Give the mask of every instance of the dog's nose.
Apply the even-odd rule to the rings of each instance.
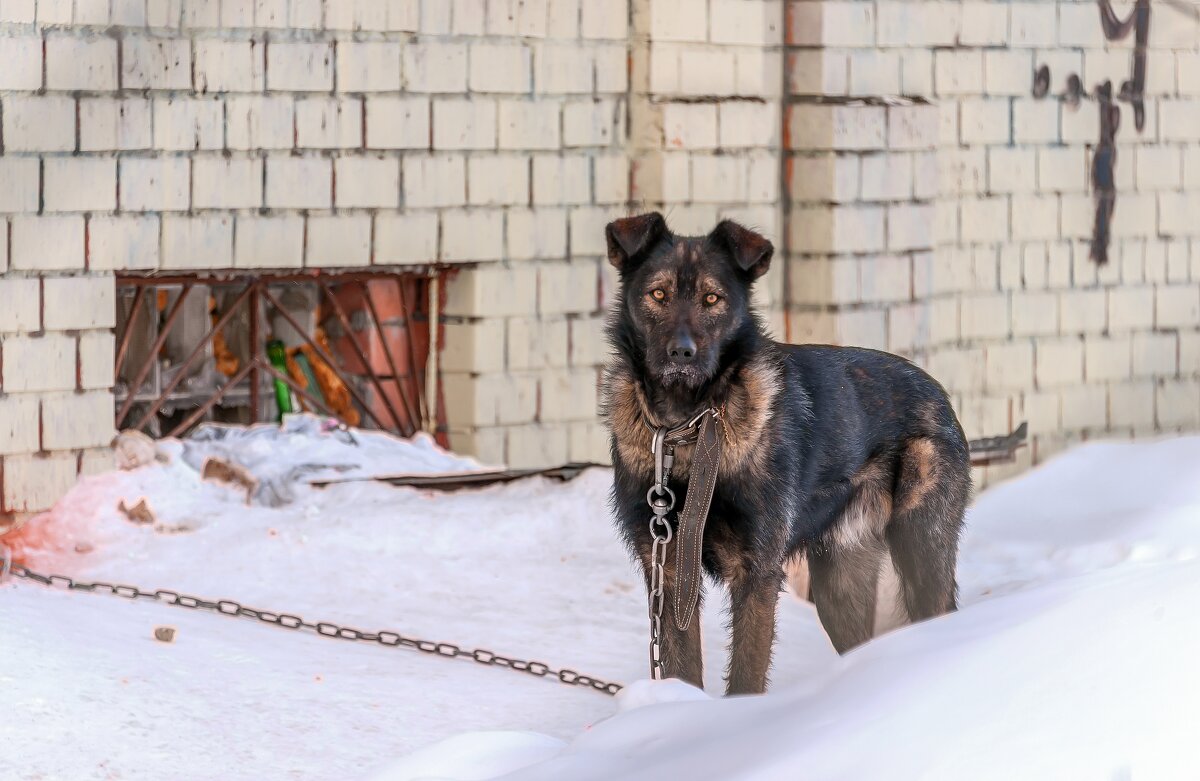
[[[684,363],[688,363],[695,359],[696,351],[696,344],[689,334],[685,333],[678,333],[669,345],[668,350],[669,357],[674,361]]]

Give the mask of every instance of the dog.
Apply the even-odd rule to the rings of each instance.
[[[902,624],[955,611],[957,547],[971,488],[968,445],[945,390],[929,375],[902,357],[863,348],[784,344],[769,339],[751,304],[752,284],[769,269],[774,249],[767,238],[732,221],[722,221],[706,236],[676,236],[658,212],[615,220],[606,226],[607,255],[618,273],[619,289],[606,325],[613,352],[603,378],[602,411],[610,431],[614,478],[612,501],[617,528],[651,584],[653,539],[646,491],[655,481],[652,441],[656,428],[677,426],[706,409],[715,409],[724,443],[699,556],[703,571],[729,588],[731,641],[725,693],[732,695],[766,691],[775,633],[775,614],[785,570],[799,560],[807,564],[810,596],[833,646],[841,654],[875,636],[878,614],[894,613]],[[666,675],[703,687],[703,666],[698,613],[680,630],[678,604],[667,597],[661,627],[661,661]],[[669,486],[684,504],[694,444],[678,447]],[[663,570],[668,595],[679,583],[675,555],[668,555]],[[880,601],[880,583],[899,584]]]

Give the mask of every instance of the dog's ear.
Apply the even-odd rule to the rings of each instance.
[[[653,212],[645,214],[616,220],[606,226],[607,251],[609,262],[622,273],[628,272],[667,230],[666,222],[660,213]]]
[[[774,249],[772,243],[760,234],[746,228],[731,220],[723,220],[714,229],[708,238],[725,247],[731,255],[739,268],[753,279],[760,277],[768,270]]]

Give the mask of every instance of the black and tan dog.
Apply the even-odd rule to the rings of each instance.
[[[680,424],[705,408],[719,409],[724,446],[700,556],[705,572],[729,586],[732,640],[727,693],[758,693],[766,687],[775,627],[775,611],[786,564],[806,556],[811,578],[811,598],[836,649],[842,653],[874,636],[878,606],[899,609],[902,621],[922,620],[956,609],[956,548],[970,489],[968,445],[943,388],[926,373],[900,357],[867,349],[781,344],[768,339],[750,304],[751,284],[768,270],[774,248],[764,237],[730,221],[722,222],[706,237],[672,235],[660,213],[615,220],[606,229],[609,261],[619,270],[620,292],[607,325],[614,352],[605,380],[605,414],[611,430],[615,474],[614,505],[620,530],[649,577],[651,545],[647,491],[654,479],[653,428]],[[698,616],[682,631],[669,613],[676,608],[668,598],[662,625],[662,657],[666,674],[702,686],[702,657]],[[678,449],[671,485],[681,501],[686,494],[691,446]],[[890,606],[876,605],[882,572],[899,584]],[[667,557],[666,586],[673,589],[677,576],[674,555]]]

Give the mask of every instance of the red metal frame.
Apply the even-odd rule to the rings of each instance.
[[[419,431],[430,407],[437,409],[434,436],[441,444],[446,445],[446,423],[440,397],[431,406],[424,392],[425,366],[413,364],[430,346],[420,351],[413,326],[419,316],[419,296],[416,311],[410,306],[409,294],[419,292],[432,277],[442,278],[446,272],[439,269],[403,270],[391,271],[335,273],[309,271],[268,274],[238,272],[156,275],[118,275],[117,286],[136,288],[132,309],[119,339],[114,371],[118,382],[128,358],[131,339],[148,289],[183,286],[116,412],[116,426],[121,428],[159,357],[168,335],[178,322],[185,301],[195,285],[245,288],[179,365],[174,377],[149,403],[132,428],[141,430],[154,420],[206,348],[238,312],[249,309],[249,358],[230,379],[200,401],[199,406],[168,433],[173,437],[185,432],[205,417],[235,386],[249,379],[249,406],[258,416],[262,372],[284,383],[311,407],[333,416],[331,408],[265,359],[265,338],[261,331],[262,314],[267,306],[280,315],[345,385],[360,412],[382,430],[408,437]],[[290,282],[314,283],[320,298],[340,323],[368,382],[377,394],[385,414],[381,416],[361,393],[343,363],[320,345],[279,301],[271,287]],[[380,340],[391,380],[395,384],[399,405],[393,403],[360,340],[338,292],[347,288],[359,290],[376,337]],[[385,333],[368,282],[390,279],[396,284],[401,320],[408,344],[408,366],[401,366]],[[437,376],[436,392],[441,395],[441,377]],[[409,384],[402,380],[407,376],[414,380]]]

